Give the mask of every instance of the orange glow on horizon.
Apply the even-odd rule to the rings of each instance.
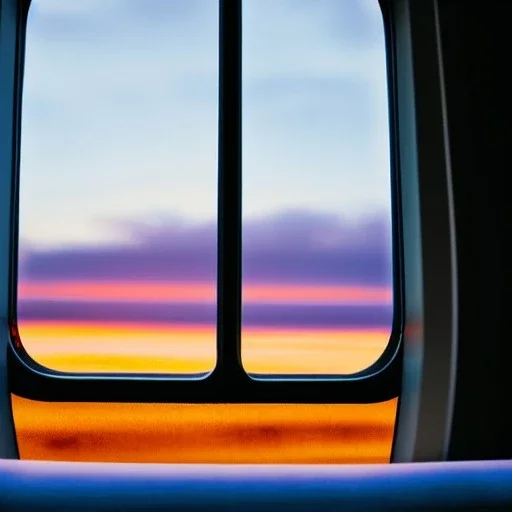
[[[133,282],[48,281],[42,282],[19,282],[18,291],[18,299],[82,301],[94,302],[101,301],[130,302],[196,302],[215,303],[216,297],[215,283]],[[392,304],[392,291],[390,287],[343,286],[252,284],[244,284],[243,289],[243,299],[245,303],[265,304],[275,303],[298,304]]]
[[[54,370],[73,372],[193,373],[211,371],[215,365],[216,358],[215,341],[215,328],[210,326],[104,323],[23,322],[19,328],[24,348],[31,357],[39,363]],[[306,373],[351,374],[365,369],[378,359],[387,345],[390,333],[388,329],[317,329],[313,330],[293,329],[245,328],[243,332],[242,357],[246,370],[255,373]]]

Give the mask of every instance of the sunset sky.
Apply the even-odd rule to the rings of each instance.
[[[215,328],[218,30],[218,3],[211,0],[33,0],[28,21],[22,136],[18,325],[28,354],[56,369],[87,371],[206,371],[215,365]],[[244,0],[243,5],[243,359],[248,371],[352,373],[370,365],[382,352],[388,340],[392,318],[391,283],[389,153],[383,20],[376,0]]]

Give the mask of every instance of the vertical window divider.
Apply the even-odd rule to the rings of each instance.
[[[218,173],[218,251],[217,286],[217,364],[214,372],[227,385],[243,372],[241,360],[241,253],[242,231],[241,184],[242,100],[241,96],[242,64],[242,0],[219,0],[219,106]]]

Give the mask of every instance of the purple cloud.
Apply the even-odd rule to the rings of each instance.
[[[215,325],[216,317],[216,307],[212,304],[171,304],[123,303],[78,303],[58,301],[23,300],[18,307],[18,316],[20,321],[78,321],[173,324]],[[321,328],[343,328],[390,327],[392,319],[392,306],[381,305],[361,306],[327,306],[283,305],[244,305],[243,318],[243,326],[248,327]]]
[[[271,218],[247,222],[244,231],[244,278],[250,281],[264,281],[288,283],[373,285],[389,285],[391,281],[391,272],[390,227],[385,217],[372,217],[350,222],[333,215],[315,213],[303,211],[290,211]]]
[[[386,216],[373,216],[351,222],[338,216],[305,211],[291,211],[264,218],[244,221],[243,236],[243,274],[245,282],[375,285],[389,285],[391,281],[390,223]],[[20,280],[100,280],[105,279],[129,281],[143,280],[210,281],[216,280],[216,224],[193,225],[172,220],[155,226],[137,222],[121,223],[117,227],[127,232],[130,242],[105,244],[94,247],[66,247],[48,250],[27,250],[20,244],[24,257],[19,270]]]

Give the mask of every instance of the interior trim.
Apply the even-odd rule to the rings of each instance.
[[[445,106],[441,84],[442,68],[436,12],[436,0],[398,0],[391,4],[396,53],[396,89],[395,104],[398,134],[396,143],[401,185],[402,220],[403,226],[405,322],[403,345],[403,376],[392,462],[421,462],[446,460],[453,406],[453,394],[456,376],[457,322],[455,233]]]
[[[8,377],[8,348],[10,336],[9,329],[9,312],[10,300],[9,293],[12,277],[10,264],[11,260],[11,213],[14,199],[13,190],[14,171],[19,157],[18,142],[19,125],[16,113],[17,104],[14,100],[18,86],[17,62],[18,50],[18,29],[17,22],[22,7],[19,2],[8,0],[0,0],[0,144],[0,458],[18,458],[18,453],[12,415]]]
[[[382,465],[325,466],[223,465],[187,465],[64,463],[13,461],[0,461],[0,509],[14,512],[24,510],[57,511],[93,510],[97,511],[128,510],[132,511],[171,510],[187,511],[268,510],[374,511],[403,510],[512,510],[512,461],[460,462]]]

